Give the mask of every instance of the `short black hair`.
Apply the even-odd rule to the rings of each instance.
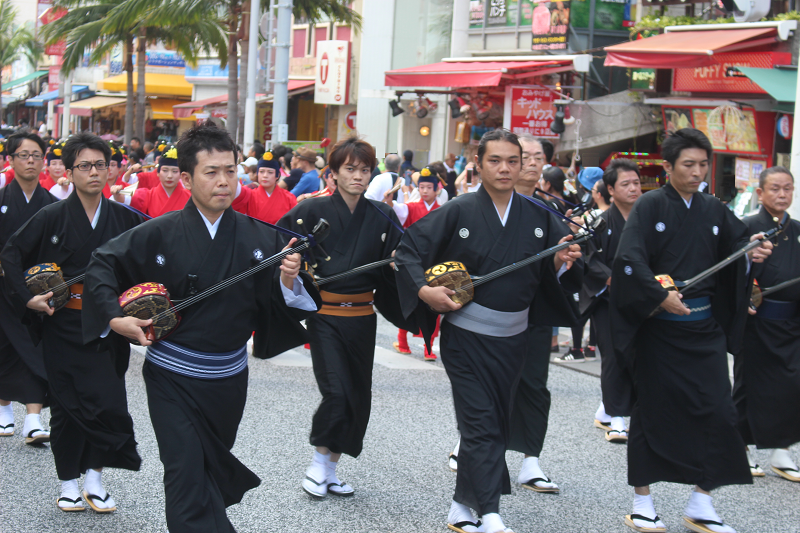
[[[702,131],[692,128],[684,128],[670,133],[666,137],[662,143],[661,150],[663,159],[674,166],[683,150],[695,148],[705,150],[710,161],[713,153],[713,148],[708,138]]]
[[[759,178],[759,188],[764,189],[766,182],[767,178],[771,175],[780,174],[785,174],[789,175],[794,184],[794,178],[792,174],[786,167],[780,166],[774,166],[766,169],[760,173]]]
[[[520,158],[522,157],[522,148],[517,135],[510,131],[505,129],[495,129],[485,133],[480,140],[477,152],[478,162],[482,162],[484,156],[486,151],[488,142],[499,141],[507,142],[516,146],[519,148]]]
[[[134,140],[140,143],[141,145],[141,139],[135,136],[131,138],[130,142],[134,141]]]
[[[232,152],[236,163],[238,152],[237,147],[227,130],[218,127],[214,122],[207,121],[202,124],[195,126],[182,135],[176,147],[178,154],[178,166],[181,172],[186,172],[192,177],[197,164],[197,154],[202,151],[213,152]]]
[[[546,139],[538,139],[542,147],[543,152],[545,156],[545,163],[549,164],[553,159],[554,154],[555,150],[554,144],[550,141]]]
[[[40,148],[43,155],[46,151],[46,143],[37,133],[29,132],[19,132],[21,133],[16,133],[9,136],[6,141],[6,154],[9,155],[14,154],[24,140],[30,140],[36,143]]]
[[[264,146],[260,143],[255,141],[251,147],[254,153],[254,157],[257,159],[261,159],[266,151]],[[273,154],[274,156],[274,151]]]
[[[412,150],[405,150],[403,153],[403,157],[405,161],[410,162],[412,162],[414,154]]]
[[[604,184],[607,186],[615,187],[618,177],[619,171],[631,171],[636,172],[637,176],[641,177],[640,171],[638,165],[633,160],[622,158],[618,158],[611,161],[611,162],[605,170],[602,177]]]
[[[607,186],[605,184],[604,180],[599,180],[596,185],[597,191],[602,197],[606,204],[611,204],[611,196]]]
[[[354,136],[340,140],[335,144],[330,153],[329,158],[329,165],[332,171],[338,174],[340,167],[344,165],[349,161],[353,163],[357,161],[370,167],[371,171],[375,169],[377,165],[377,161],[374,148],[371,144]]]
[[[111,156],[111,150],[107,142],[102,139],[98,136],[87,132],[82,132],[68,138],[63,148],[61,158],[64,164],[67,169],[72,169],[80,152],[85,149],[91,149],[99,151],[103,153],[104,160],[109,163]]]
[[[563,194],[564,188],[564,183],[566,180],[566,176],[561,168],[557,166],[551,166],[544,170],[542,174],[542,179],[549,183],[554,190],[560,194]]]

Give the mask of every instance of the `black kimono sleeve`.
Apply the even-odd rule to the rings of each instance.
[[[47,215],[41,210],[18,229],[19,230],[10,237],[0,253],[0,262],[3,266],[5,289],[16,315],[24,319],[25,323],[29,322],[32,311],[27,308],[27,304],[33,296],[27,287],[24,277],[25,270],[33,266],[39,254],[40,244],[47,225]]]

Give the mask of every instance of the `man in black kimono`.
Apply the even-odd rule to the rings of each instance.
[[[45,367],[48,376],[51,411],[51,445],[62,489],[56,505],[65,512],[85,510],[78,487],[78,478],[85,472],[83,498],[96,512],[113,512],[116,508],[114,501],[103,487],[100,476],[103,466],[138,470],[141,460],[136,450],[132,420],[128,412],[123,370],[116,372],[109,350],[92,344],[84,346],[81,325],[82,282],[69,286],[71,296],[65,308],[54,313],[48,302],[54,292],[33,296],[25,284],[25,270],[44,263],[56,263],[66,281],[84,273],[93,251],[100,245],[142,222],[141,217],[122,206],[108,202],[102,195],[111,154],[107,142],[92,134],[82,133],[71,137],[65,144],[61,157],[75,192],[65,200],[45,207],[37,213],[10,238],[0,256],[4,269],[7,289],[19,314],[40,328]],[[43,321],[32,312],[43,314]]]
[[[606,432],[606,440],[613,442],[627,442],[628,433],[623,416],[630,416],[633,406],[633,381],[626,361],[618,359],[614,352],[609,320],[609,289],[614,259],[625,224],[636,200],[642,195],[639,169],[636,163],[627,159],[614,159],[604,171],[601,186],[606,187],[613,200],[611,207],[598,216],[606,220],[607,229],[599,234],[589,247],[594,251],[587,253],[586,267],[580,299],[582,305],[592,309],[592,319],[601,353],[601,383],[602,401],[595,415],[594,425]]]
[[[310,281],[299,280],[300,254],[287,255],[280,267],[272,266],[186,308],[169,339],[151,343],[141,329],[152,322],[124,316],[117,297],[143,281],[164,284],[173,299],[183,299],[250,268],[280,251],[283,245],[274,229],[230,209],[236,188],[236,146],[227,132],[208,122],[192,129],[182,136],[177,148],[182,181],[192,196],[184,208],[151,220],[97,248],[87,269],[86,285],[93,288],[84,295],[83,332],[87,343],[103,336],[110,326],[117,356],[128,357],[127,337],[148,347],[143,372],[151,418],[163,464],[167,526],[172,533],[234,531],[225,510],[261,481],[231,453],[245,404],[247,387],[247,342],[254,330],[254,355],[263,359],[304,343],[305,335],[300,320],[318,309],[317,294]]]
[[[709,491],[724,485],[752,483],[743,442],[736,428],[736,418],[731,393],[726,352],[738,353],[748,302],[747,279],[748,261],[744,258],[682,292],[666,290],[654,277],[665,273],[678,283],[706,270],[752,240],[744,224],[716,198],[697,192],[708,171],[713,146],[701,131],[687,128],[671,133],[662,144],[662,156],[670,181],[665,187],[642,196],[631,211],[620,239],[611,278],[611,322],[616,358],[632,356],[636,403],[632,411],[628,453],[628,482],[635,490],[633,514],[625,516],[625,524],[637,531],[665,531],[665,526],[655,512],[648,485],[661,481],[696,485],[685,509],[684,526],[699,532],[732,533],[733,529],[722,522],[713,507]],[[766,242],[750,253],[752,261],[761,262],[771,251],[772,243]],[[662,311],[650,318],[659,306]]]
[[[47,377],[43,360],[41,346],[34,346],[29,333],[14,310],[5,293],[5,284],[0,282],[0,399],[0,436],[12,436],[14,432],[14,416],[11,400],[26,404],[27,412],[22,433],[27,444],[37,444],[50,441],[50,433],[43,428],[40,418],[41,409],[47,402]],[[36,133],[21,133],[10,136],[5,142],[5,149],[9,156],[15,178],[0,191],[0,247],[4,246],[8,240],[26,221],[43,207],[59,200],[41,186],[38,179],[42,169],[46,145]]]
[[[550,362],[552,327],[532,323],[529,332],[528,349],[524,359],[523,371],[515,394],[511,416],[511,427],[508,449],[521,452],[524,456],[517,480],[523,487],[536,492],[547,493],[558,493],[559,489],[557,484],[544,474],[539,462],[548,425],[551,396],[547,386]],[[519,141],[523,151],[520,176],[515,187],[517,193],[540,200],[543,204],[556,209],[555,206],[542,199],[535,193],[545,162],[545,157],[541,141],[528,134],[519,135]],[[572,325],[564,322],[564,326]]]
[[[745,443],[774,450],[770,460],[771,470],[789,481],[800,482],[800,471],[788,452],[788,447],[800,441],[800,411],[796,408],[800,403],[800,282],[770,294],[763,299],[754,316],[748,317],[742,352],[735,357],[734,373],[735,379],[733,396],[739,415],[739,428]],[[753,266],[754,275],[761,290],[800,277],[800,223],[790,218],[786,211],[791,206],[794,189],[794,178],[785,167],[773,167],[762,172],[756,191],[762,204],[761,211],[743,220],[751,232],[763,232],[776,227],[773,218],[777,218],[784,227],[771,256],[763,263]],[[763,471],[750,460],[751,470],[755,476],[764,476]]]
[[[322,400],[312,420],[310,443],[315,449],[312,461],[302,482],[303,489],[313,497],[325,497],[328,493],[340,496],[350,496],[355,492],[350,485],[339,480],[336,470],[341,453],[356,457],[361,453],[371,407],[372,373],[377,322],[373,302],[384,317],[403,329],[416,330],[403,321],[397,298],[397,289],[390,266],[386,265],[326,284],[321,292],[323,305],[319,313],[307,319],[312,361]],[[278,225],[303,233],[322,217],[332,225],[324,247],[330,254],[330,261],[317,255],[316,276],[325,277],[390,257],[402,235],[402,227],[393,210],[384,203],[367,199],[364,194],[376,162],[373,146],[354,137],[342,140],[330,151],[329,164],[338,188],[331,196],[312,198],[299,203],[279,221]]]
[[[463,307],[449,298],[455,292],[443,286],[432,288],[426,283],[425,270],[445,261],[461,261],[471,275],[484,275],[533,255],[568,239],[566,224],[544,209],[514,192],[514,186],[519,178],[522,149],[515,134],[503,130],[495,130],[484,135],[478,149],[476,163],[484,184],[475,194],[463,195],[432,212],[407,230],[397,251],[397,274],[404,315],[425,314],[424,332],[428,343],[437,313],[446,313],[441,325],[442,360],[452,385],[456,415],[461,436],[456,488],[448,517],[449,528],[461,532],[476,532],[480,526],[471,509],[475,510],[486,533],[508,532],[499,514],[500,495],[510,493],[510,481],[504,453],[508,444],[511,406],[527,348],[529,322],[553,325],[548,319],[558,320],[572,314],[556,274],[580,257],[580,247],[573,244],[554,256],[502,276],[476,288],[474,299]]]

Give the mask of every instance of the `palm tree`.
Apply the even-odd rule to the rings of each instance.
[[[9,0],[0,0],[0,69],[4,68],[23,58],[27,59],[35,70],[43,54],[43,47],[28,28],[15,23],[17,12]],[[0,117],[3,116],[2,100],[0,98]],[[0,94],[2,91],[2,83],[0,79]]]
[[[194,64],[200,55],[215,51],[220,53],[220,60],[224,62],[227,46],[216,9],[199,0],[174,4],[160,0],[98,0],[89,5],[85,5],[85,0],[56,0],[54,6],[69,9],[67,15],[45,26],[43,32],[47,43],[65,39],[66,47],[61,70],[67,73],[73,70],[81,63],[85,50],[91,50],[90,62],[99,62],[119,44],[123,44],[125,51],[124,69],[127,73],[127,86],[125,136],[127,142],[133,137],[134,129],[140,138],[144,138],[146,43],[153,41],[165,42],[182,55],[187,62]],[[134,95],[133,65],[134,39],[136,40],[138,86]],[[136,104],[134,118],[134,96]]]

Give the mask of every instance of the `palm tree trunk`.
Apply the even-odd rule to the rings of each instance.
[[[238,45],[237,37],[239,17],[238,0],[232,0],[230,6],[229,21],[228,63],[228,91],[227,114],[227,129],[231,136],[235,138],[238,127]]]
[[[238,129],[237,142],[243,146],[244,132],[244,118],[247,94],[248,78],[249,36],[249,18],[250,16],[249,7],[244,8],[248,10],[243,12],[242,21],[240,27],[240,32],[242,36],[241,43],[241,70],[239,78],[238,111],[238,123],[240,126]],[[245,7],[250,3],[245,2]]]
[[[145,99],[146,89],[145,85],[146,51],[146,29],[142,29],[137,39],[137,77],[135,123],[136,136],[144,143],[145,138]]]
[[[125,46],[125,66],[124,68],[127,73],[127,89],[124,133],[125,143],[128,144],[133,136],[134,126],[134,92],[133,57],[133,37],[131,36],[126,39]]]

